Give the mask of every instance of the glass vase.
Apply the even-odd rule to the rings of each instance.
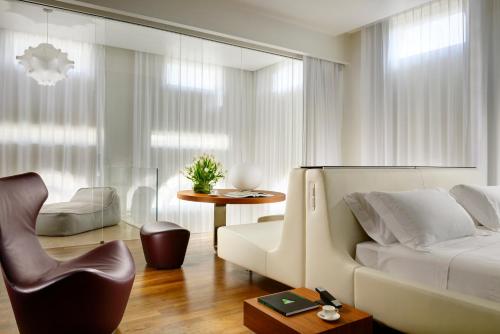
[[[195,183],[197,184],[193,184],[193,190],[195,193],[210,194],[213,188],[212,184],[208,183]]]

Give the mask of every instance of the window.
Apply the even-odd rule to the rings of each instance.
[[[167,62],[164,69],[165,79],[167,85],[184,88],[185,89],[211,91],[215,91],[222,83],[222,68],[212,65],[207,65],[202,63],[188,62],[183,62],[182,65],[178,62]]]
[[[195,62],[180,61],[176,60],[169,61],[166,61],[163,72],[163,77],[164,85],[173,88],[179,88],[183,91],[192,91],[205,94],[216,99],[216,109],[213,111],[218,111],[223,104],[223,100],[222,87],[224,78],[223,77],[223,69],[219,66]]]
[[[446,11],[445,5],[440,1],[432,5],[424,7],[419,10],[415,10],[409,13],[405,13],[392,18],[389,23],[389,60],[394,63],[400,61],[419,55],[423,55],[457,46],[463,45],[466,41],[465,26],[465,16],[461,10],[456,12],[448,13],[440,15],[434,15],[435,11]]]
[[[272,77],[272,92],[277,93],[284,94],[296,90],[302,90],[302,64],[295,61],[291,61],[289,60],[284,62],[274,65]]]

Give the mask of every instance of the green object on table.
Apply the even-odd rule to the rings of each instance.
[[[184,169],[183,173],[187,178],[193,182],[193,191],[197,193],[209,194],[217,182],[225,176],[225,172],[221,163],[216,160],[214,156],[206,154],[194,158],[193,163]]]
[[[197,193],[207,194],[211,193],[212,190],[214,186],[209,183],[193,183],[193,191]]]

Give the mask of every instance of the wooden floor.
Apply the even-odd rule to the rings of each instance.
[[[251,279],[247,271],[238,266],[227,263],[216,256],[213,251],[211,234],[192,234],[185,262],[181,270],[159,271],[146,267],[139,239],[126,242],[135,258],[137,273],[130,299],[122,322],[116,333],[246,333],[250,332],[242,325],[243,317],[243,299],[285,290],[286,286],[256,274]],[[0,334],[18,333],[14,316],[2,281],[0,289]],[[55,248],[47,251],[57,259],[67,259],[86,252],[95,246],[80,246],[76,247]]]
[[[139,233],[140,229],[122,220],[119,224],[95,230],[68,236],[37,236],[43,248],[47,249],[54,248],[79,246],[80,245],[86,245],[99,244],[101,240],[107,241],[114,240],[132,240],[139,239]]]

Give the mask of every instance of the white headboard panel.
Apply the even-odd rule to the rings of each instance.
[[[485,184],[481,177],[481,173],[475,168],[428,168],[420,167],[398,168],[381,168],[327,168],[323,169],[331,237],[334,243],[346,250],[354,257],[355,246],[358,242],[368,239],[342,198],[346,195],[353,192],[386,191],[398,191],[411,190],[419,188],[431,188],[440,187],[449,190],[455,185],[460,183],[473,184]]]
[[[420,172],[422,176],[423,188],[438,187],[444,188],[448,190],[458,184],[468,184],[487,185],[486,174],[481,172],[478,168],[441,168],[421,167],[417,167],[416,170]]]
[[[352,278],[355,268],[359,266],[354,260],[356,243],[369,239],[359,225],[342,198],[347,194],[354,192],[385,191],[401,191],[421,188],[440,187],[448,189],[459,183],[476,184],[485,184],[486,178],[475,168],[379,167],[330,167],[332,168],[312,169],[308,170],[306,174],[307,199],[306,206],[306,286],[311,287],[323,285],[329,286],[347,302],[351,300],[353,295]],[[332,267],[335,268],[332,275]]]

